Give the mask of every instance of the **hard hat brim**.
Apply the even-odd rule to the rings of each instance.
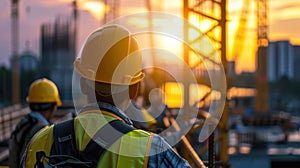
[[[99,79],[94,78],[90,77],[95,75],[93,74],[87,74],[90,73],[94,73],[89,71],[83,71],[85,70],[81,69],[80,62],[80,58],[77,58],[74,62],[74,66],[76,71],[80,76],[90,80],[93,81],[94,81],[107,84],[124,85],[133,85],[139,82],[144,79],[145,75],[146,74],[141,71],[137,74],[134,76],[128,76],[128,77],[130,81],[129,83],[127,82],[123,83],[112,81],[103,81]]]

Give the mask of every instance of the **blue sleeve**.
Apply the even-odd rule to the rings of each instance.
[[[165,140],[163,140],[160,136],[154,135],[151,146],[148,163],[148,168],[158,168],[156,167],[163,168],[178,168],[176,167],[185,168],[190,168],[190,166],[188,162],[177,154],[172,148],[171,146],[167,144]]]

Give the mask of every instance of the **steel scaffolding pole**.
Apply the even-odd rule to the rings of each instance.
[[[183,0],[183,6],[184,4],[183,11],[184,17],[187,21],[191,21],[193,18],[193,23],[206,35],[207,35],[218,52],[221,57],[221,59],[226,76],[226,82],[228,87],[226,50],[227,48],[227,30],[226,26],[227,18],[226,20],[227,14],[227,0]],[[220,159],[223,167],[229,167],[228,144],[228,123],[227,125],[228,117],[228,106],[226,101],[220,123],[218,127],[220,132],[220,150],[216,158]],[[189,27],[185,27],[185,39],[189,41],[188,28]],[[184,52],[184,58],[188,63],[189,57],[189,52]],[[211,166],[216,166],[213,164],[207,164]],[[212,153],[214,149],[209,149]],[[194,38],[195,39],[199,39],[202,37]],[[204,27],[202,23],[206,23]],[[211,145],[209,146],[213,147],[216,145]],[[214,137],[212,135],[211,139]]]

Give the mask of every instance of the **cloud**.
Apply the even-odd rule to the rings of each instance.
[[[270,2],[270,9],[276,11],[280,11],[292,9],[298,8],[298,10],[300,6],[300,2],[297,0],[281,1],[283,0],[279,1],[273,1],[275,0],[271,1]]]
[[[274,7],[273,10],[278,11],[284,10],[292,8],[296,7],[295,6],[295,4],[284,4],[286,5],[282,5]]]
[[[300,1],[298,0],[291,0],[287,1],[277,0],[273,0],[271,1],[270,2],[270,18],[271,22],[274,20],[278,20],[296,18],[300,18]]]
[[[272,23],[270,28],[271,28],[272,33],[275,33],[286,32],[290,34],[292,33],[300,35],[299,29],[300,25],[300,18],[296,18],[294,19],[287,19],[277,20]]]
[[[300,33],[299,29],[300,25],[300,18],[297,18],[293,19],[285,19],[274,21],[270,26],[270,39],[273,40],[289,39],[290,40],[294,43],[300,44]]]

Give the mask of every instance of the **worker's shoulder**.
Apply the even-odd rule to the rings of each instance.
[[[11,134],[11,138],[16,137],[17,142],[18,141],[24,141],[24,137],[26,141],[26,137],[30,137],[36,133],[37,131],[43,127],[45,126],[40,124],[39,124],[38,120],[32,117],[28,114],[24,116],[23,116],[19,122],[17,124],[14,130]],[[22,143],[24,142],[20,142]]]
[[[49,142],[50,138],[53,139],[53,129],[54,125],[49,125],[51,126],[45,126],[41,129],[33,136],[32,140],[33,142],[36,141],[45,141]]]
[[[29,114],[26,114],[26,115],[21,118],[21,119],[17,124],[16,129],[21,129],[25,127],[25,125],[33,125],[38,122],[38,121]]]
[[[172,148],[165,140],[164,138],[157,134],[154,134],[153,132],[152,137],[151,148],[155,150],[156,152],[159,151],[165,151]]]
[[[139,135],[140,136],[148,137],[153,136],[153,133],[151,133],[141,129],[133,129],[132,132],[134,132],[134,133]],[[124,124],[126,124],[125,122]]]

